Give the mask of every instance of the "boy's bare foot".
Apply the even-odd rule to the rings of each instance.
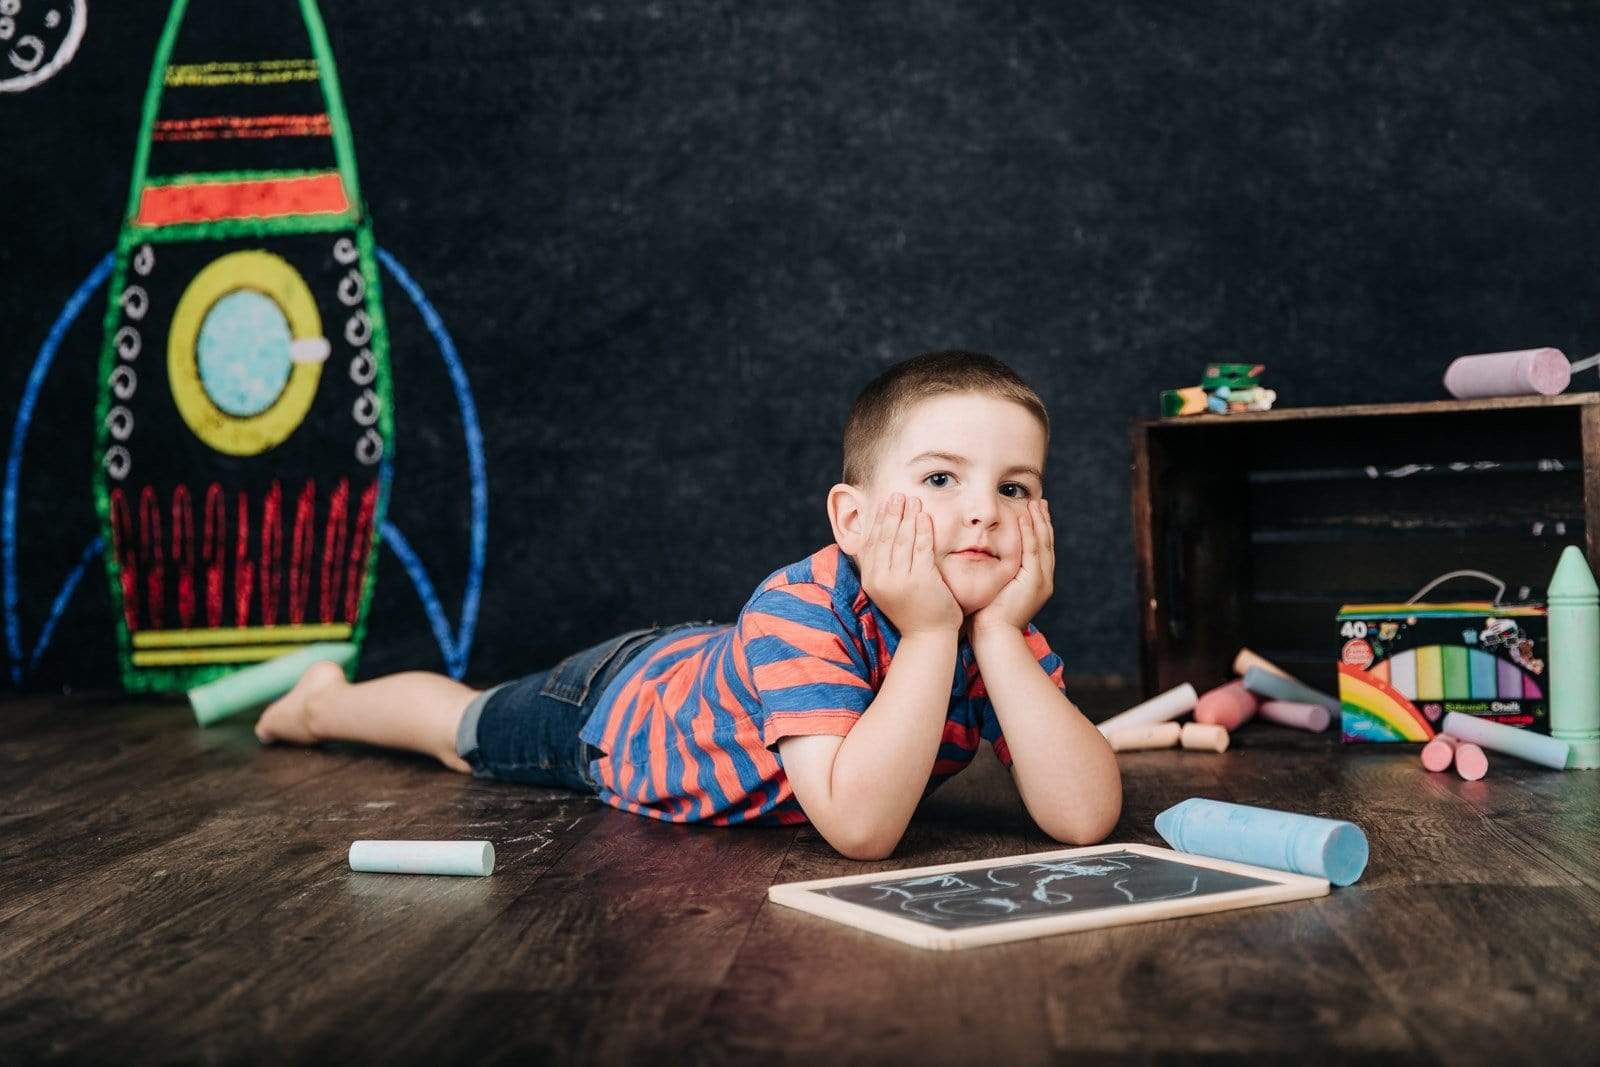
[[[312,745],[321,740],[312,730],[309,712],[309,696],[330,686],[347,684],[343,671],[337,663],[330,661],[318,661],[309,666],[290,692],[267,706],[255,726],[255,733],[261,743],[281,742],[299,745]]]

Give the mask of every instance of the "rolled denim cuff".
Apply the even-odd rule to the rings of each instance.
[[[470,763],[478,748],[477,733],[479,720],[489,698],[497,691],[510,683],[501,683],[482,692],[473,698],[464,711],[458,724],[456,743],[458,756]]]

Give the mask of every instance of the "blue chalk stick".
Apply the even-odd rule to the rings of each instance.
[[[1341,705],[1338,699],[1295,681],[1259,667],[1249,667],[1243,678],[1244,688],[1264,698],[1322,705],[1333,714],[1341,713]]]
[[[1347,886],[1358,880],[1368,860],[1368,842],[1362,830],[1350,822],[1192,797],[1156,815],[1155,829],[1175,850],[1326,878],[1335,885]]]

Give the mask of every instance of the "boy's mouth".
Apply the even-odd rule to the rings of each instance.
[[[952,554],[959,558],[981,560],[988,560],[997,558],[994,554],[982,549],[967,549]]]

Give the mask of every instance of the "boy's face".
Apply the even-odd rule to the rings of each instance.
[[[987,606],[1011,577],[1021,549],[1018,519],[1027,520],[1026,501],[1041,498],[1046,445],[1043,426],[1020,404],[979,393],[956,393],[925,400],[910,411],[899,436],[886,446],[870,483],[862,488],[841,483],[831,489],[828,502],[836,540],[845,551],[858,560],[879,505],[896,492],[919,500],[933,523],[935,565],[967,616]],[[962,551],[975,547],[988,548],[993,556],[978,556]]]

